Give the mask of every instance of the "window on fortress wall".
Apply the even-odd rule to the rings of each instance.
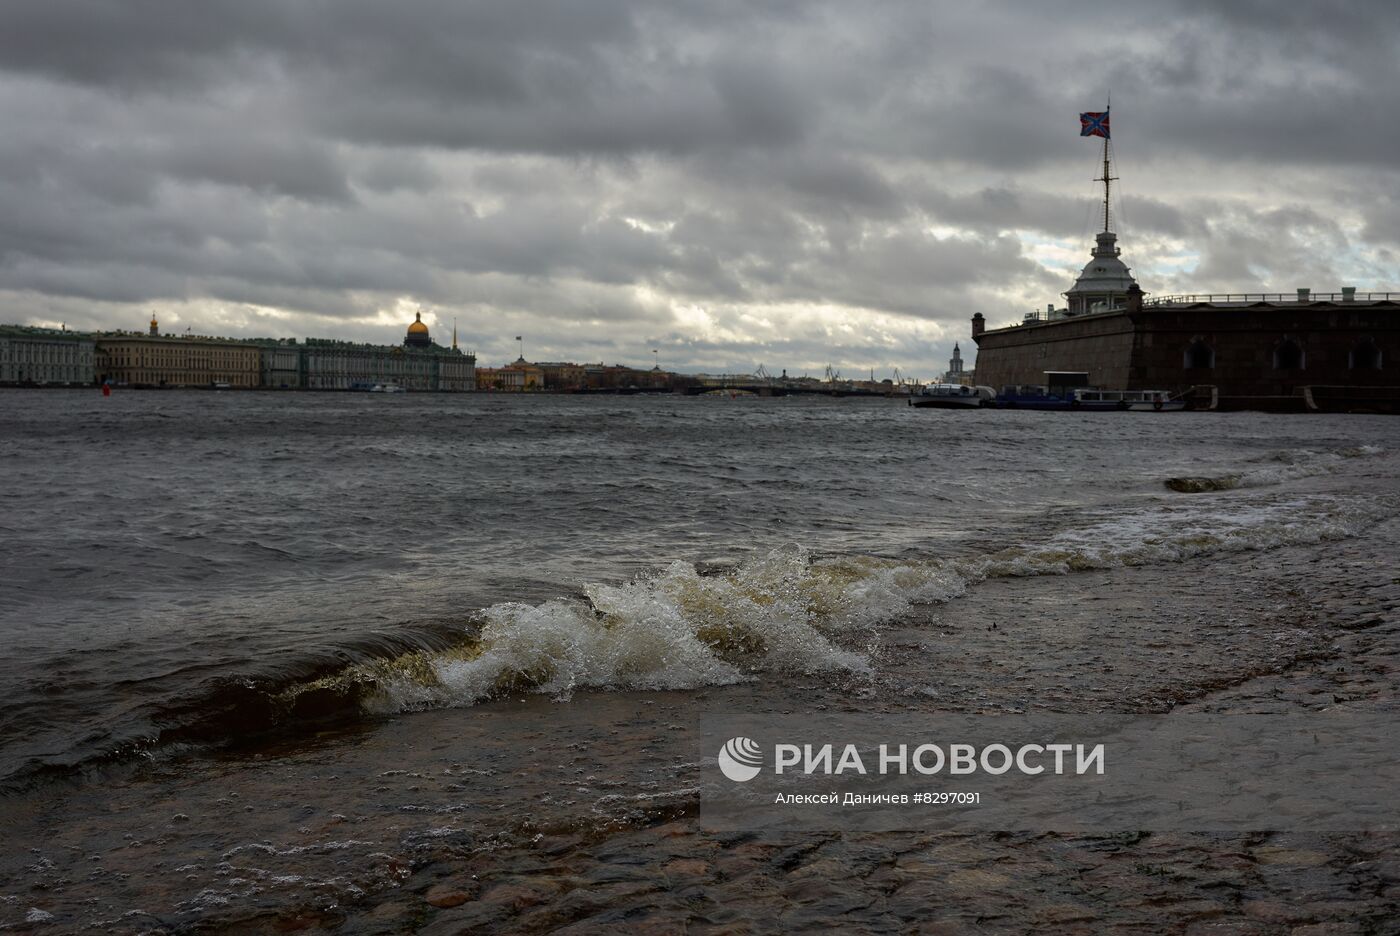
[[[1292,339],[1284,339],[1274,349],[1274,369],[1279,370],[1302,370],[1305,366],[1305,354],[1300,344]]]
[[[1192,342],[1184,352],[1183,367],[1187,369],[1212,369],[1215,365],[1215,352],[1203,339],[1197,339]]]
[[[1354,345],[1349,355],[1349,368],[1353,370],[1380,370],[1382,366],[1382,357],[1380,349],[1371,338],[1363,338]]]

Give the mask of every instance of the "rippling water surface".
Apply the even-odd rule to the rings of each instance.
[[[1091,414],[912,410],[898,400],[151,392],[0,392],[0,776],[16,777],[178,742],[218,741],[322,716],[470,704],[511,687],[565,696],[578,687],[683,688],[757,678],[766,670],[859,670],[880,626],[913,603],[948,601],[987,576],[1035,575],[1343,537],[1396,510],[1394,501],[1347,482],[1400,449],[1400,424],[1381,417],[1306,417],[1251,414]],[[1171,491],[1165,480],[1196,479]]]

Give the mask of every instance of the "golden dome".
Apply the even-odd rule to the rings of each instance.
[[[421,321],[421,311],[415,315],[415,321],[409,325],[403,342],[404,346],[417,349],[431,349],[433,345],[428,326]]]

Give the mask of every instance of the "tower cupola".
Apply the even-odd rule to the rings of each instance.
[[[1125,305],[1129,288],[1137,285],[1125,263],[1120,258],[1121,250],[1116,245],[1116,233],[1107,230],[1098,234],[1090,262],[1084,268],[1074,285],[1065,295],[1068,300],[1068,311],[1071,315],[1086,314],[1097,311],[1104,311]]]

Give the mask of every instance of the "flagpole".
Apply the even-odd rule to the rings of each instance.
[[[1094,181],[1103,181],[1105,188],[1104,193],[1103,228],[1105,232],[1109,231],[1110,219],[1110,200],[1111,182],[1113,178],[1110,173],[1110,140],[1111,130],[1105,125],[1103,134],[1104,140],[1102,156],[1103,164],[1103,173],[1100,179]],[[1109,120],[1109,116],[1111,105],[1111,97],[1108,97],[1104,114],[1105,123]]]
[[[1103,153],[1104,159],[1105,201],[1104,212],[1104,230],[1109,231],[1110,215],[1110,186],[1111,182],[1110,173],[1109,154],[1110,128],[1104,139],[1104,149]],[[1111,90],[1106,95],[1105,115],[1111,115]]]
[[[1113,182],[1109,178],[1109,139],[1103,136],[1103,229],[1109,229],[1109,185]]]

